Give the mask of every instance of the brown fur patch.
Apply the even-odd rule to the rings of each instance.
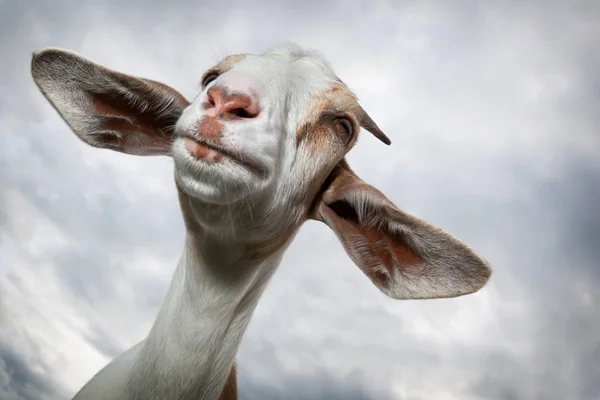
[[[348,142],[344,144],[347,153],[354,145],[360,129],[358,114],[358,105],[356,96],[344,84],[339,85],[333,85],[311,105],[311,111],[306,121],[298,127],[296,135],[296,141],[298,145],[302,142],[308,142],[307,145],[313,152],[322,152],[325,146],[330,146],[335,143],[335,138],[331,133],[334,128],[334,118],[343,116],[351,120],[354,127],[352,137]]]
[[[232,69],[233,67],[245,59],[250,54],[246,53],[239,53],[241,54],[236,54],[230,55],[226,57],[218,63],[215,67],[216,68],[222,72]]]
[[[193,156],[199,159],[203,159],[207,163],[214,163],[218,162],[222,159],[222,155],[214,150],[207,147],[206,146],[188,138],[185,139],[185,144],[188,149]]]
[[[237,382],[237,378],[236,365],[233,365],[231,369],[230,374],[223,390],[218,400],[238,400]]]
[[[212,141],[218,141],[222,138],[224,131],[224,125],[221,120],[216,117],[204,116],[197,125],[197,129],[199,136]]]
[[[231,69],[237,64],[244,60],[249,54],[244,53],[242,54],[238,54],[230,55],[226,57],[217,64],[206,71],[201,78],[202,83],[206,77],[211,74],[215,73],[219,75],[225,73]]]

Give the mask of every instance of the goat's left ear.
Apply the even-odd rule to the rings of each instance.
[[[491,275],[491,269],[488,263],[474,253],[467,245],[445,232],[415,217],[402,212],[378,190],[358,178],[343,159],[332,172],[320,197],[315,204],[312,217],[325,223],[334,231],[350,257],[382,292],[395,299],[421,299],[454,297],[474,293],[486,284]]]

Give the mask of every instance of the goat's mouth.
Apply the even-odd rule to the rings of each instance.
[[[262,175],[265,173],[265,168],[253,160],[238,152],[227,149],[222,146],[212,142],[207,141],[202,138],[189,134],[184,134],[179,136],[184,140],[185,146],[192,157],[203,162],[214,164],[219,162],[223,157],[227,158],[236,163],[245,167],[255,173]]]

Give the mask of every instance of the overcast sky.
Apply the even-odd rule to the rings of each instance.
[[[105,364],[146,335],[157,312],[183,246],[184,232],[172,179],[172,161],[167,158],[142,158],[89,148],[77,139],[35,87],[28,70],[32,50],[46,46],[67,47],[117,70],[166,82],[191,99],[204,70],[231,52],[261,52],[285,40],[322,51],[394,144],[388,148],[365,133],[348,158],[362,178],[381,189],[401,208],[447,230],[467,242],[495,267],[491,282],[477,294],[454,299],[402,302],[385,298],[351,262],[332,232],[324,224],[306,223],[260,301],[238,354],[241,399],[429,399],[600,399],[600,27],[600,2],[594,1],[308,1],[289,3],[279,1],[130,1],[0,0],[0,400],[60,399],[71,396]]]

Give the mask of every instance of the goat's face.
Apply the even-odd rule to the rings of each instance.
[[[202,79],[202,91],[183,112],[176,125],[172,151],[176,167],[176,176],[180,187],[190,195],[210,203],[229,204],[251,197],[269,207],[288,207],[285,201],[308,200],[355,142],[364,111],[358,105],[356,98],[334,73],[323,58],[318,54],[301,50],[289,45],[273,49],[262,55],[246,54],[229,56],[205,73]]]
[[[188,228],[201,227],[222,234],[227,221],[247,229],[241,231],[253,255],[271,253],[282,246],[307,217],[324,222],[334,231],[352,259],[378,288],[393,298],[429,298],[458,296],[476,291],[486,283],[491,273],[489,266],[461,241],[421,220],[402,212],[379,191],[356,176],[343,159],[354,143],[361,126],[389,145],[389,140],[358,104],[354,96],[319,55],[291,46],[282,46],[261,55],[240,55],[228,57],[204,75],[202,91],[192,103],[166,85],[113,71],[71,52],[48,48],[34,54],[31,73],[40,89],[79,138],[93,146],[138,155],[172,155],[175,161],[176,179]],[[243,219],[242,211],[252,218]],[[244,207],[231,207],[234,202]]]

